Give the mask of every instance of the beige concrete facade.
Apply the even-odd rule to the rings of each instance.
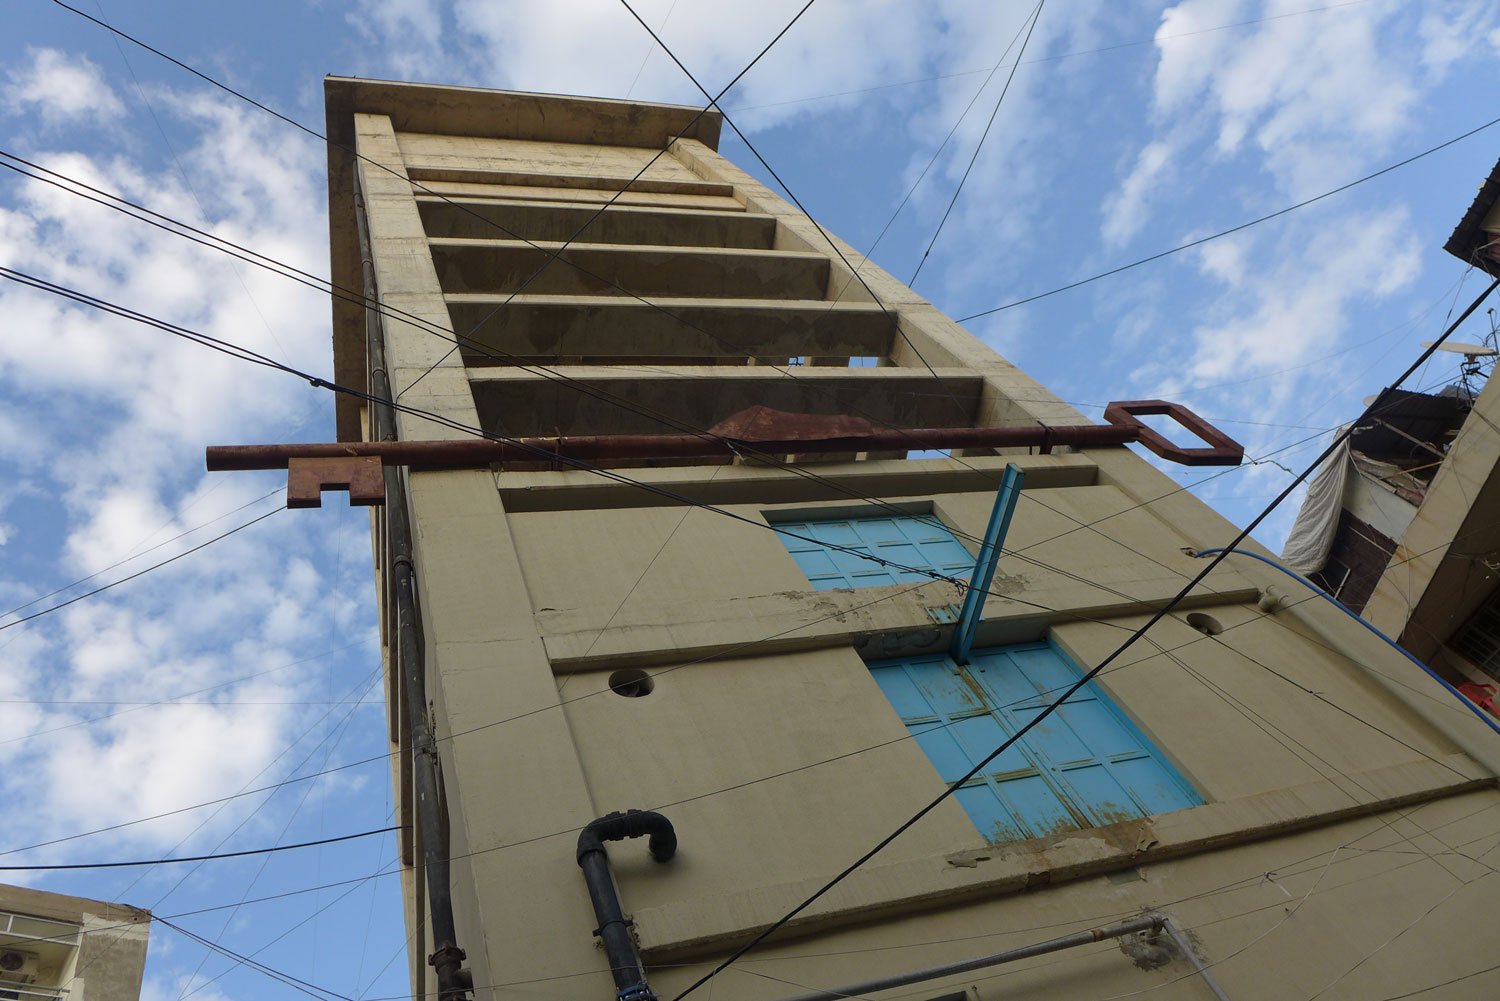
[[[57,998],[63,1001],[134,1001],[140,996],[150,928],[151,913],[138,908],[15,886],[0,885],[0,997],[32,1001]]]
[[[935,518],[961,539],[982,536],[1007,462],[1027,476],[975,645],[1051,641],[1085,671],[1100,662],[1204,566],[1189,552],[1230,542],[1236,529],[1125,446],[1050,454],[852,455],[787,466],[759,461],[635,464],[614,473],[558,468],[411,470],[404,479],[413,528],[430,715],[438,733],[458,934],[480,997],[608,998],[614,991],[573,849],[580,828],[609,810],[658,809],[677,827],[679,856],[658,866],[637,842],[611,845],[613,872],[656,992],[668,998],[856,859],[945,787],[872,677],[868,661],[946,649],[962,590],[950,582],[816,591],[770,526],[780,521],[902,510]],[[801,413],[849,413],[898,427],[1088,424],[1087,420],[850,247],[826,242],[808,218],[715,152],[718,118],[691,109],[337,79],[328,80],[329,133],[359,154],[329,147],[334,276],[346,288],[360,287],[354,189],[358,177],[381,304],[386,366],[404,405],[502,436],[702,431],[753,402]],[[1500,739],[1410,664],[1323,603],[1257,603],[1280,576],[1252,561],[1230,559],[1094,682],[1194,788],[1204,805],[1026,840],[991,844],[951,798],[697,996],[767,1000],[1010,948],[1156,909],[1168,915],[1229,998],[1387,998],[1493,965],[1500,937],[1490,916]],[[1148,990],[1163,1000],[1213,996],[1180,950],[1105,943],[878,995],[893,998],[1107,998]],[[413,995],[433,996],[420,844],[403,838]],[[368,384],[362,310],[335,304],[335,350],[340,381]],[[388,690],[395,780],[404,820],[412,816],[404,699],[393,669]],[[396,417],[402,439],[440,439],[471,433],[407,412]],[[386,519],[373,517],[377,583],[389,645]],[[647,697],[621,698],[610,679],[619,670],[643,670],[654,683]],[[1487,997],[1500,989],[1494,970],[1432,998]],[[341,403],[341,438],[368,434],[357,403]],[[592,212],[665,149],[627,194],[591,223]]]

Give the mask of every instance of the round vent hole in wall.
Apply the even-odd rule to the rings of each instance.
[[[622,669],[612,673],[608,679],[609,688],[617,694],[629,698],[639,698],[650,694],[654,688],[654,682],[650,675],[640,669]]]
[[[1211,616],[1203,613],[1193,612],[1186,615],[1186,623],[1193,628],[1207,636],[1217,635],[1223,631],[1221,623]]]

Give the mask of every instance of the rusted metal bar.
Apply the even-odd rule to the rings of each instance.
[[[1118,401],[1108,404],[1103,416],[1110,424],[1137,429],[1141,445],[1159,456],[1185,465],[1238,465],[1243,457],[1243,447],[1238,443],[1184,406],[1160,400]],[[1167,415],[1207,444],[1203,447],[1180,447],[1139,420],[1137,415]]]
[[[1095,447],[1128,443],[1139,439],[1139,429],[1112,425],[1084,425],[1080,426],[918,429],[826,438],[739,439],[712,434],[636,435],[541,437],[504,441],[481,439],[220,446],[207,447],[207,469],[213,471],[286,468],[290,459],[378,456],[385,464],[425,468],[454,468],[520,461],[534,462],[556,456],[587,461],[621,459],[716,456],[734,454],[745,448],[768,454],[1034,446]]]

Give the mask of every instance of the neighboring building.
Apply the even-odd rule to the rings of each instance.
[[[1085,427],[1089,422],[878,267],[863,263],[858,282],[809,219],[715,152],[720,118],[690,108],[333,78],[326,82],[333,277],[344,289],[378,289],[383,318],[342,297],[334,302],[335,373],[342,385],[399,391],[394,436],[407,442],[472,439],[471,426],[511,437],[720,433],[747,442],[756,421],[788,425],[754,405],[802,415],[800,429],[845,428],[845,453],[811,457],[786,444],[792,468],[756,456],[601,458],[611,476],[530,455],[504,468],[423,446],[372,519],[399,813],[414,996],[434,997],[432,931],[447,889],[477,997],[606,998],[616,992],[579,862],[579,830],[611,810],[657,809],[676,826],[677,857],[655,865],[639,841],[610,845],[613,878],[654,990],[670,998],[897,828],[1113,650],[1205,565],[1189,552],[1230,542],[1236,529],[1125,446],[975,449],[926,458],[890,443],[860,449],[862,428]],[[1324,601],[1287,602],[1287,580],[1261,563],[1233,556],[1103,675],[873,859],[695,996],[723,1000],[783,997],[1003,950],[1149,913],[1167,915],[1178,938],[1152,932],[901,988],[898,997],[1162,998],[1388,998],[1467,976],[1448,998],[1500,994],[1499,938],[1484,855],[1494,849],[1500,738],[1407,661]],[[922,574],[967,578],[1007,463],[1026,477],[968,665],[949,651],[963,588]],[[383,417],[345,395],[337,410],[340,441],[374,440]],[[425,793],[421,756],[424,727],[435,726],[442,785]],[[360,463],[316,478],[378,498]],[[408,567],[414,572],[418,612],[403,626]],[[452,861],[448,885],[426,885],[444,856]],[[398,555],[408,515],[415,547],[409,564]],[[599,219],[593,213],[645,171]]]
[[[1438,395],[1392,390],[1378,412],[1362,418],[1343,445],[1325,461],[1313,479],[1282,554],[1283,563],[1306,576],[1355,612],[1363,612],[1425,500],[1437,484],[1437,477],[1476,403],[1464,386],[1453,386]],[[1465,443],[1473,438],[1474,427],[1462,436]],[[1482,413],[1473,423],[1482,428]],[[1404,572],[1404,556],[1398,562]]]
[[[150,927],[150,912],[138,908],[9,885],[0,885],[0,999],[82,1001],[135,1001],[140,995]]]
[[[1493,343],[1450,345],[1454,352],[1435,356],[1437,362],[1451,362],[1458,369],[1454,384],[1435,394],[1396,392],[1352,434],[1347,451],[1333,457],[1318,474],[1282,557],[1456,685],[1468,682],[1500,688],[1500,448],[1500,381],[1485,377],[1496,353]],[[1500,167],[1498,163],[1444,248],[1469,265],[1500,276]]]

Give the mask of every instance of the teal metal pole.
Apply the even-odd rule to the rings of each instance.
[[[967,664],[976,628],[995,574],[998,560],[1024,479],[1024,473],[1013,463],[1007,465],[994,505],[954,633],[950,653],[954,661],[960,665]]]

